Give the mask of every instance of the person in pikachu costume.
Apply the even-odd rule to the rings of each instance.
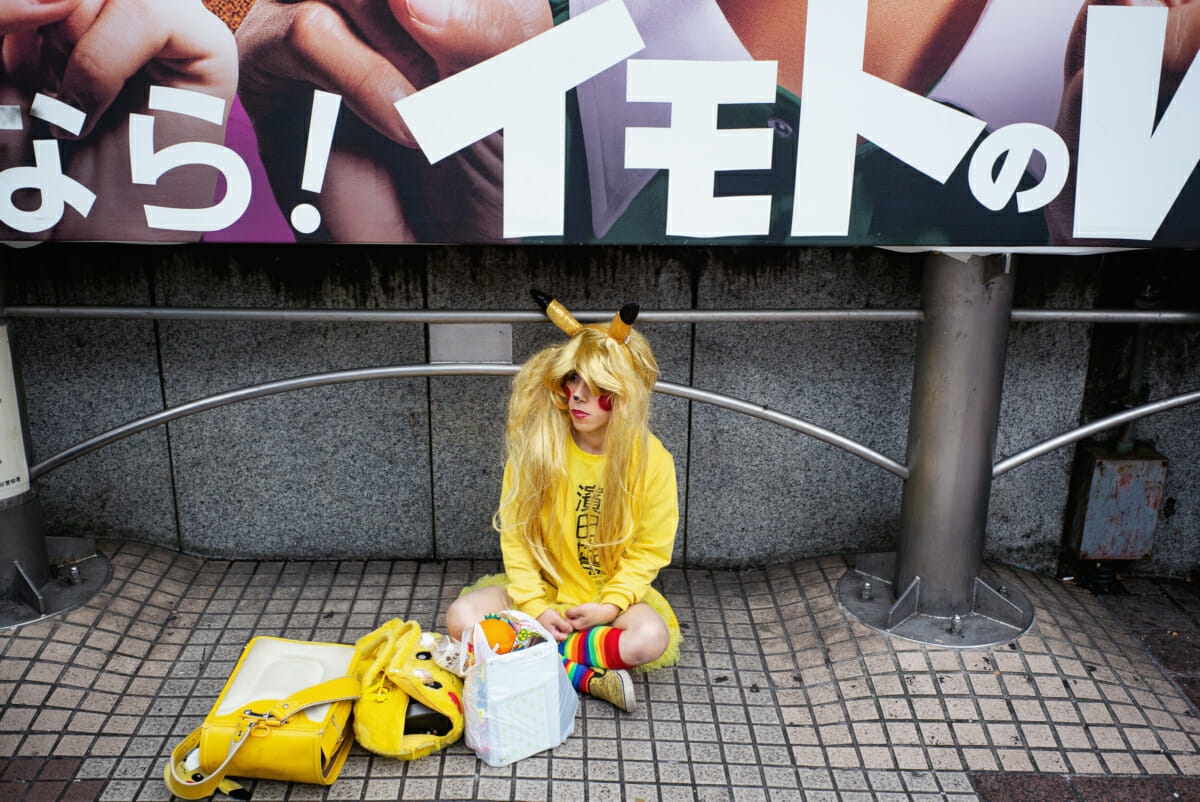
[[[435,663],[433,653],[437,639],[444,636],[423,632],[416,622],[393,619],[355,643],[361,657],[358,666],[358,677],[361,684],[361,695],[354,708],[353,728],[356,740],[365,749],[379,755],[409,760],[425,756],[458,740],[463,732],[462,679]],[[411,715],[418,706],[426,707],[420,720]],[[439,726],[428,727],[431,718],[445,722]]]
[[[571,339],[540,351],[525,363],[513,381],[508,410],[505,469],[500,504],[493,523],[500,533],[505,573],[486,577],[464,591],[447,611],[446,628],[452,637],[469,639],[473,626],[487,615],[515,608],[537,619],[554,636],[573,687],[632,713],[636,703],[630,669],[645,671],[677,663],[681,631],[671,607],[651,583],[671,558],[679,514],[673,457],[648,429],[650,395],[659,371],[649,342],[631,327],[639,309],[628,303],[609,324],[581,325],[561,304],[536,290],[533,295],[548,315]]]

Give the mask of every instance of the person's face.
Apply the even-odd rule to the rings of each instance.
[[[595,434],[602,435],[610,420],[612,407],[611,396],[592,393],[587,384],[577,373],[571,372],[564,381],[568,404],[568,409],[574,429],[582,434]]]

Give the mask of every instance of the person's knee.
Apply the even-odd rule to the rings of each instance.
[[[446,613],[446,627],[448,634],[457,639],[462,640],[465,634],[482,616],[477,614],[476,608],[469,597],[460,597],[451,604]]]
[[[451,604],[446,613],[446,631],[453,637],[461,640],[468,636],[475,624],[489,614],[499,612],[508,606],[508,600],[503,587],[486,587],[468,593],[459,597]]]
[[[669,634],[664,626],[649,626],[627,631],[621,641],[621,651],[623,661],[632,666],[639,666],[652,662],[662,656],[667,650],[669,643]]]

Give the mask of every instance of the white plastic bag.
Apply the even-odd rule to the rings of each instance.
[[[567,676],[553,637],[533,617],[511,610],[501,614],[540,634],[544,641],[524,649],[499,655],[492,650],[477,624],[473,633],[474,664],[467,672],[464,688],[465,706],[465,737],[467,745],[490,766],[502,766],[561,744],[573,733],[578,697]]]

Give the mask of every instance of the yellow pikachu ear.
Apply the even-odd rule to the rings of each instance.
[[[539,305],[550,320],[568,336],[572,336],[580,330],[582,326],[565,307],[548,295],[536,289],[531,289],[531,295]]]
[[[627,344],[631,330],[640,310],[640,306],[635,303],[629,303],[624,305],[614,317],[607,331],[608,335],[619,342]]]

